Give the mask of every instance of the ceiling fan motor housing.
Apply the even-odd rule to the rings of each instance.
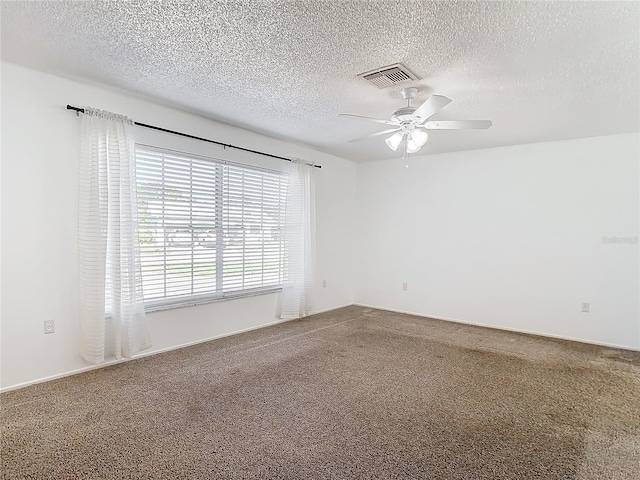
[[[402,124],[403,123],[408,122],[412,120],[412,115],[416,108],[406,106],[395,111],[392,115],[391,119],[398,122]]]

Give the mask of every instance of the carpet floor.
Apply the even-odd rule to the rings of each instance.
[[[5,479],[510,479],[640,479],[640,357],[638,353],[451,323],[359,307],[346,308],[1,394],[2,474]]]

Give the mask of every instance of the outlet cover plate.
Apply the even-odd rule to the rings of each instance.
[[[53,320],[45,320],[44,323],[44,333],[46,334],[50,334],[55,332],[55,324]]]

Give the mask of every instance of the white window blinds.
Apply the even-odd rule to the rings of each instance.
[[[280,288],[283,282],[284,262],[284,214],[287,183],[285,176],[279,172],[227,163],[218,160],[138,145],[136,149],[136,164],[140,247],[145,305],[149,310],[166,306],[202,303],[226,297],[264,293]]]

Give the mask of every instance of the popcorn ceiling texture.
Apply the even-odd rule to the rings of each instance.
[[[639,131],[640,2],[460,2],[333,0],[242,0],[237,1],[141,2],[2,2],[2,56],[6,60],[65,76],[120,88],[218,120],[277,137],[304,143],[321,150],[355,160],[390,158],[395,154],[386,148],[382,137],[348,145],[347,140],[378,131],[381,126],[337,117],[338,112],[388,118],[395,109],[403,105],[398,86],[382,91],[355,77],[358,73],[401,61],[422,79],[412,84],[420,89],[417,102],[423,101],[432,93],[447,95],[454,101],[433,119],[491,119],[495,124],[489,131],[433,131],[423,153],[438,152]]]

